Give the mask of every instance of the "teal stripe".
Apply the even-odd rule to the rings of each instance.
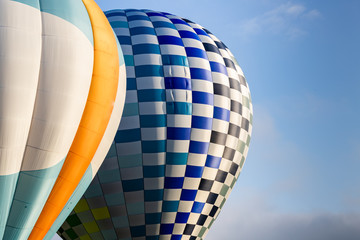
[[[177,153],[167,152],[166,155],[166,164],[169,165],[186,165],[187,163],[188,153]]]
[[[121,66],[125,64],[124,56],[122,50],[122,49],[118,40],[116,33],[112,30],[114,35],[114,37],[116,41],[118,51],[119,61],[119,66]],[[120,72],[119,75],[120,76],[122,74],[124,74]]]
[[[143,90],[138,90],[138,101],[141,102],[156,102],[160,101],[165,102],[166,100],[166,93],[165,89],[147,89]]]
[[[41,212],[56,180],[64,162],[65,158],[54,166],[50,168],[32,171],[24,171],[20,172],[8,220],[5,230],[4,239],[27,239]]]
[[[134,59],[132,55],[124,55],[124,59],[125,59],[126,66],[134,66]]]
[[[18,2],[19,2],[30,6],[35,8],[40,9],[40,7],[39,0],[13,0],[11,1]]]
[[[138,107],[138,103],[128,103],[126,104],[125,104],[123,112],[123,117],[132,116],[140,115],[139,114]]]
[[[120,155],[118,156],[118,160],[120,168],[130,168],[135,167],[142,166],[142,154],[134,154],[132,155]]]
[[[155,77],[162,77],[164,76],[163,69],[161,65],[143,65],[139,66],[135,66],[135,73],[137,78],[142,77],[150,77],[154,76]]]
[[[187,56],[173,55],[162,55],[162,59],[163,65],[176,65],[189,67],[189,64]]]
[[[68,201],[64,208],[59,215],[49,231],[45,237],[44,240],[51,240],[54,235],[64,222],[73,209],[81,198],[84,193],[91,182],[92,178],[92,171],[91,164],[86,171],[79,184]]]
[[[192,103],[182,102],[167,102],[166,104],[167,114],[176,114],[191,115],[192,113]]]
[[[71,23],[80,29],[86,36],[93,45],[93,40],[92,25],[87,11],[82,1],[80,0],[40,0],[41,11],[49,13],[59,17]]]
[[[142,149],[143,153],[153,153],[166,152],[166,140],[157,140],[159,141],[153,140],[155,141],[142,141]]]
[[[112,21],[114,22],[110,22],[110,23],[113,29],[114,28],[128,28],[128,22],[120,21]]]
[[[14,194],[19,173],[15,173],[10,175],[0,176],[0,239],[3,239],[4,231],[5,231],[5,227],[8,217],[12,201]]]
[[[166,115],[164,114],[159,114],[157,115],[140,115],[140,118],[141,128],[145,128],[160,127],[166,127]]]

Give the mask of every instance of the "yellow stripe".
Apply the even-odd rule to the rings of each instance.
[[[42,240],[66,204],[82,177],[89,165],[100,143],[109,121],[115,100],[118,86],[119,72],[119,59],[116,40],[111,27],[102,11],[93,0],[82,0],[89,14],[92,25],[94,40],[94,64],[93,75],[89,94],[83,115],[78,129],[76,135],[62,169],[49,197],[35,226],[28,240]]]

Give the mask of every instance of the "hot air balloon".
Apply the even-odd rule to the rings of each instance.
[[[241,70],[229,49],[208,30],[193,22],[167,13],[147,10],[113,10],[105,13],[119,40],[124,54],[127,74],[127,90],[124,111],[119,128],[111,148],[103,164],[87,190],[57,233],[64,239],[135,239],[155,240],[160,239],[203,239],[226,201],[242,169],[248,150],[252,128],[252,106],[248,85]],[[53,227],[53,231],[61,225],[61,220]]]
[[[47,231],[46,224],[50,226],[62,210],[81,178],[95,174],[92,168],[102,163],[110,147],[119,124],[126,93],[126,73],[122,53],[113,30],[100,8],[91,0],[0,0],[0,239],[8,240],[43,239]]]

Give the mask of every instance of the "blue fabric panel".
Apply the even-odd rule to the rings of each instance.
[[[196,197],[197,190],[195,190],[183,189],[181,193],[181,195],[180,200],[189,201],[194,201]]]
[[[113,217],[112,220],[113,223],[115,228],[119,228],[126,227],[130,224],[128,224],[128,220],[127,216],[120,216],[118,217]]]
[[[176,28],[172,23],[160,21],[157,21],[153,22],[154,29],[155,28],[169,28],[176,29]],[[149,14],[148,14],[149,16],[151,15]]]
[[[24,171],[20,172],[14,196],[6,228],[5,229],[4,239],[27,239],[35,223],[43,208],[61,169],[65,159],[64,159],[54,166],[46,169],[31,171]]]
[[[184,128],[168,127],[167,130],[167,139],[178,140],[190,140],[190,138],[191,128]]]
[[[117,10],[112,10],[104,12],[107,17],[118,16],[126,16],[124,11],[120,10],[115,9]]]
[[[135,28],[130,28],[130,35],[132,36],[144,34],[152,35],[156,35],[154,28],[146,27],[133,27]]]
[[[40,9],[40,5],[39,0],[11,0],[17,2],[18,2],[31,6],[35,8]]]
[[[138,237],[145,236],[146,234],[146,229],[145,225],[141,226],[130,227],[130,229],[132,237]]]
[[[135,69],[136,77],[147,77],[151,76],[158,77],[163,77],[164,75],[163,71],[163,67],[160,65],[143,65],[139,66],[135,66]]]
[[[136,179],[134,180],[123,180],[123,188],[124,192],[129,192],[143,190],[144,188],[144,186],[143,179]]]
[[[110,23],[110,24],[113,29],[116,28],[127,28],[129,27],[128,22],[122,21],[113,21],[111,22]]]
[[[142,152],[145,153],[151,153],[166,152],[166,140],[159,140],[157,141],[142,141]]]
[[[142,128],[157,127],[165,127],[166,125],[166,115],[162,115],[158,114],[160,115],[140,115],[140,120],[141,126]]]
[[[115,140],[116,143],[120,143],[131,142],[140,141],[141,139],[141,129],[139,128],[135,128],[137,129],[123,130],[117,131],[116,135],[114,140]]]
[[[163,65],[173,65],[186,66],[188,67],[189,65],[188,60],[186,56],[174,55],[162,55],[162,61]]]
[[[175,223],[187,223],[190,213],[188,212],[178,212],[176,216]]]
[[[208,148],[209,147],[209,143],[207,142],[191,141],[190,144],[189,151],[190,153],[207,154]]]
[[[193,103],[198,103],[202,104],[213,105],[214,99],[213,94],[205,92],[193,91],[192,94],[193,99]]]
[[[149,214],[145,214],[145,218],[146,224],[159,224],[161,221],[161,213],[147,213]]]
[[[210,61],[211,70],[214,72],[218,72],[223,74],[227,76],[228,74],[227,75],[227,70],[225,66],[226,65],[220,64],[222,63],[214,62]]]
[[[199,35],[203,35],[208,36],[208,35],[203,29],[195,28],[194,27],[195,32]]]
[[[105,199],[107,206],[109,206],[124,205],[125,203],[124,195],[122,192],[120,193],[109,194],[105,195]]]
[[[196,213],[201,213],[201,212],[203,209],[205,205],[205,203],[197,202],[195,201],[193,204],[191,212]]]
[[[120,174],[118,170],[119,169],[111,169],[113,170],[102,171],[98,172],[98,176],[100,183],[106,183],[120,181],[121,179]]]
[[[166,234],[164,235],[168,234],[171,234],[173,230],[174,226],[174,224],[162,224],[160,228],[160,234]]]
[[[169,189],[181,189],[183,185],[184,179],[183,177],[165,177],[165,184],[164,188]]]
[[[164,15],[160,13],[154,12],[147,12],[147,15],[150,16],[162,16],[163,18]]]
[[[0,238],[1,240],[5,230],[5,227],[10,209],[14,194],[19,174],[20,173],[15,174],[0,176],[0,210],[1,208],[0,215]]]
[[[197,178],[201,178],[203,172],[203,168],[205,167],[199,166],[195,166],[187,165],[185,175],[187,177]]]
[[[187,47],[185,48],[187,56],[190,57],[196,57],[204,59],[208,59],[207,56],[206,52],[204,50],[197,48],[191,47]],[[191,76],[194,78],[196,77]],[[194,68],[196,69],[198,68]],[[193,70],[195,71],[197,70]]]
[[[174,235],[174,234],[171,236],[171,240],[181,240],[182,236],[183,235]]]
[[[175,153],[167,152],[166,155],[166,164],[175,165],[186,165],[188,156],[188,153]]]
[[[218,107],[214,107],[214,118],[217,119],[223,120],[229,122],[230,118],[230,111],[227,109],[220,108]]]
[[[163,44],[169,44],[173,45],[184,46],[181,38],[173,36],[169,36],[165,35],[163,36],[158,36],[158,40],[160,45]]]
[[[123,113],[123,115],[121,116],[125,117],[130,116],[134,116],[139,115],[138,107],[138,103],[125,103]]]
[[[156,190],[145,190],[144,192],[144,196],[145,202],[152,201],[161,201],[163,198],[163,189],[158,189]]]
[[[138,101],[141,102],[155,102],[162,101],[162,102],[166,101],[166,93],[165,89],[148,89],[144,90],[138,90]]]
[[[212,128],[212,123],[213,119],[211,118],[204,117],[200,116],[192,116],[192,128],[205,129],[211,130]]]
[[[143,54],[161,54],[160,51],[159,45],[155,44],[136,44],[138,45],[133,45],[133,53],[134,55]]]
[[[97,184],[91,183],[93,184],[90,184],[84,196],[87,198],[90,198],[100,196],[103,194],[102,191],[100,184],[96,183]]]
[[[209,70],[198,68],[190,68],[190,72],[192,80],[193,79],[198,79],[211,81],[212,79],[211,72]]]
[[[191,115],[192,113],[192,103],[182,102],[167,102],[166,105],[167,114],[176,114]]]
[[[191,79],[187,78],[175,77],[165,77],[165,85],[166,89],[178,89],[191,90]]]
[[[162,210],[164,212],[177,212],[178,207],[179,203],[179,201],[163,201]]]
[[[120,44],[125,45],[131,45],[131,37],[127,36],[117,36],[118,40],[120,43]]]
[[[165,173],[165,165],[155,165],[153,166],[143,166],[144,178],[151,178],[164,177]]]
[[[197,34],[193,32],[190,31],[180,30],[179,33],[182,39],[183,38],[188,38],[195,39],[200,41],[200,40]]]
[[[44,240],[51,240],[56,233],[56,232],[61,226],[65,220],[71,212],[76,204],[81,198],[87,189],[87,188],[91,182],[92,178],[92,169],[91,164],[86,171],[79,184],[66,204],[57,218],[49,231],[45,237]]]
[[[174,23],[172,24],[179,24],[190,25],[188,24],[184,21],[180,19],[172,19],[170,20]]]
[[[159,240],[160,239],[159,236],[146,236],[145,240]]]
[[[71,23],[81,30],[93,45],[93,34],[90,19],[87,11],[82,1],[80,0],[61,0],[63,1],[55,0],[40,0],[40,7],[42,12],[46,12],[52,14],[61,18]]]
[[[140,15],[134,15],[130,16],[127,16],[127,18],[129,22],[137,20],[143,20],[147,21],[150,19],[146,16]],[[127,9],[126,12],[129,12]]]
[[[136,79],[134,78],[127,78],[127,90],[135,90],[137,89],[136,84]],[[125,62],[126,62],[128,58],[126,57],[128,56],[124,56],[125,60]],[[133,59],[132,60],[133,62]]]
[[[218,169],[220,165],[221,161],[221,157],[216,157],[209,155],[208,154],[205,165],[207,167],[214,168]]]

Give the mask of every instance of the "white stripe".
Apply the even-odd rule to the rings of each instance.
[[[42,13],[43,23],[43,43],[42,58],[36,102],[27,145],[27,148],[33,148],[35,149],[25,151],[33,154],[25,154],[22,167],[23,171],[43,169],[51,167],[63,160],[66,156],[74,138],[79,125],[86,102],[92,77],[93,61],[93,46],[86,36],[75,26],[67,21],[51,14],[46,13]],[[49,155],[45,161],[39,156]],[[34,153],[36,148],[39,153]]]
[[[41,52],[41,14],[39,10],[24,4],[12,1],[0,1],[0,93],[0,164],[0,175],[6,175],[16,173],[20,170],[24,152],[29,132],[34,105],[39,75]]]

